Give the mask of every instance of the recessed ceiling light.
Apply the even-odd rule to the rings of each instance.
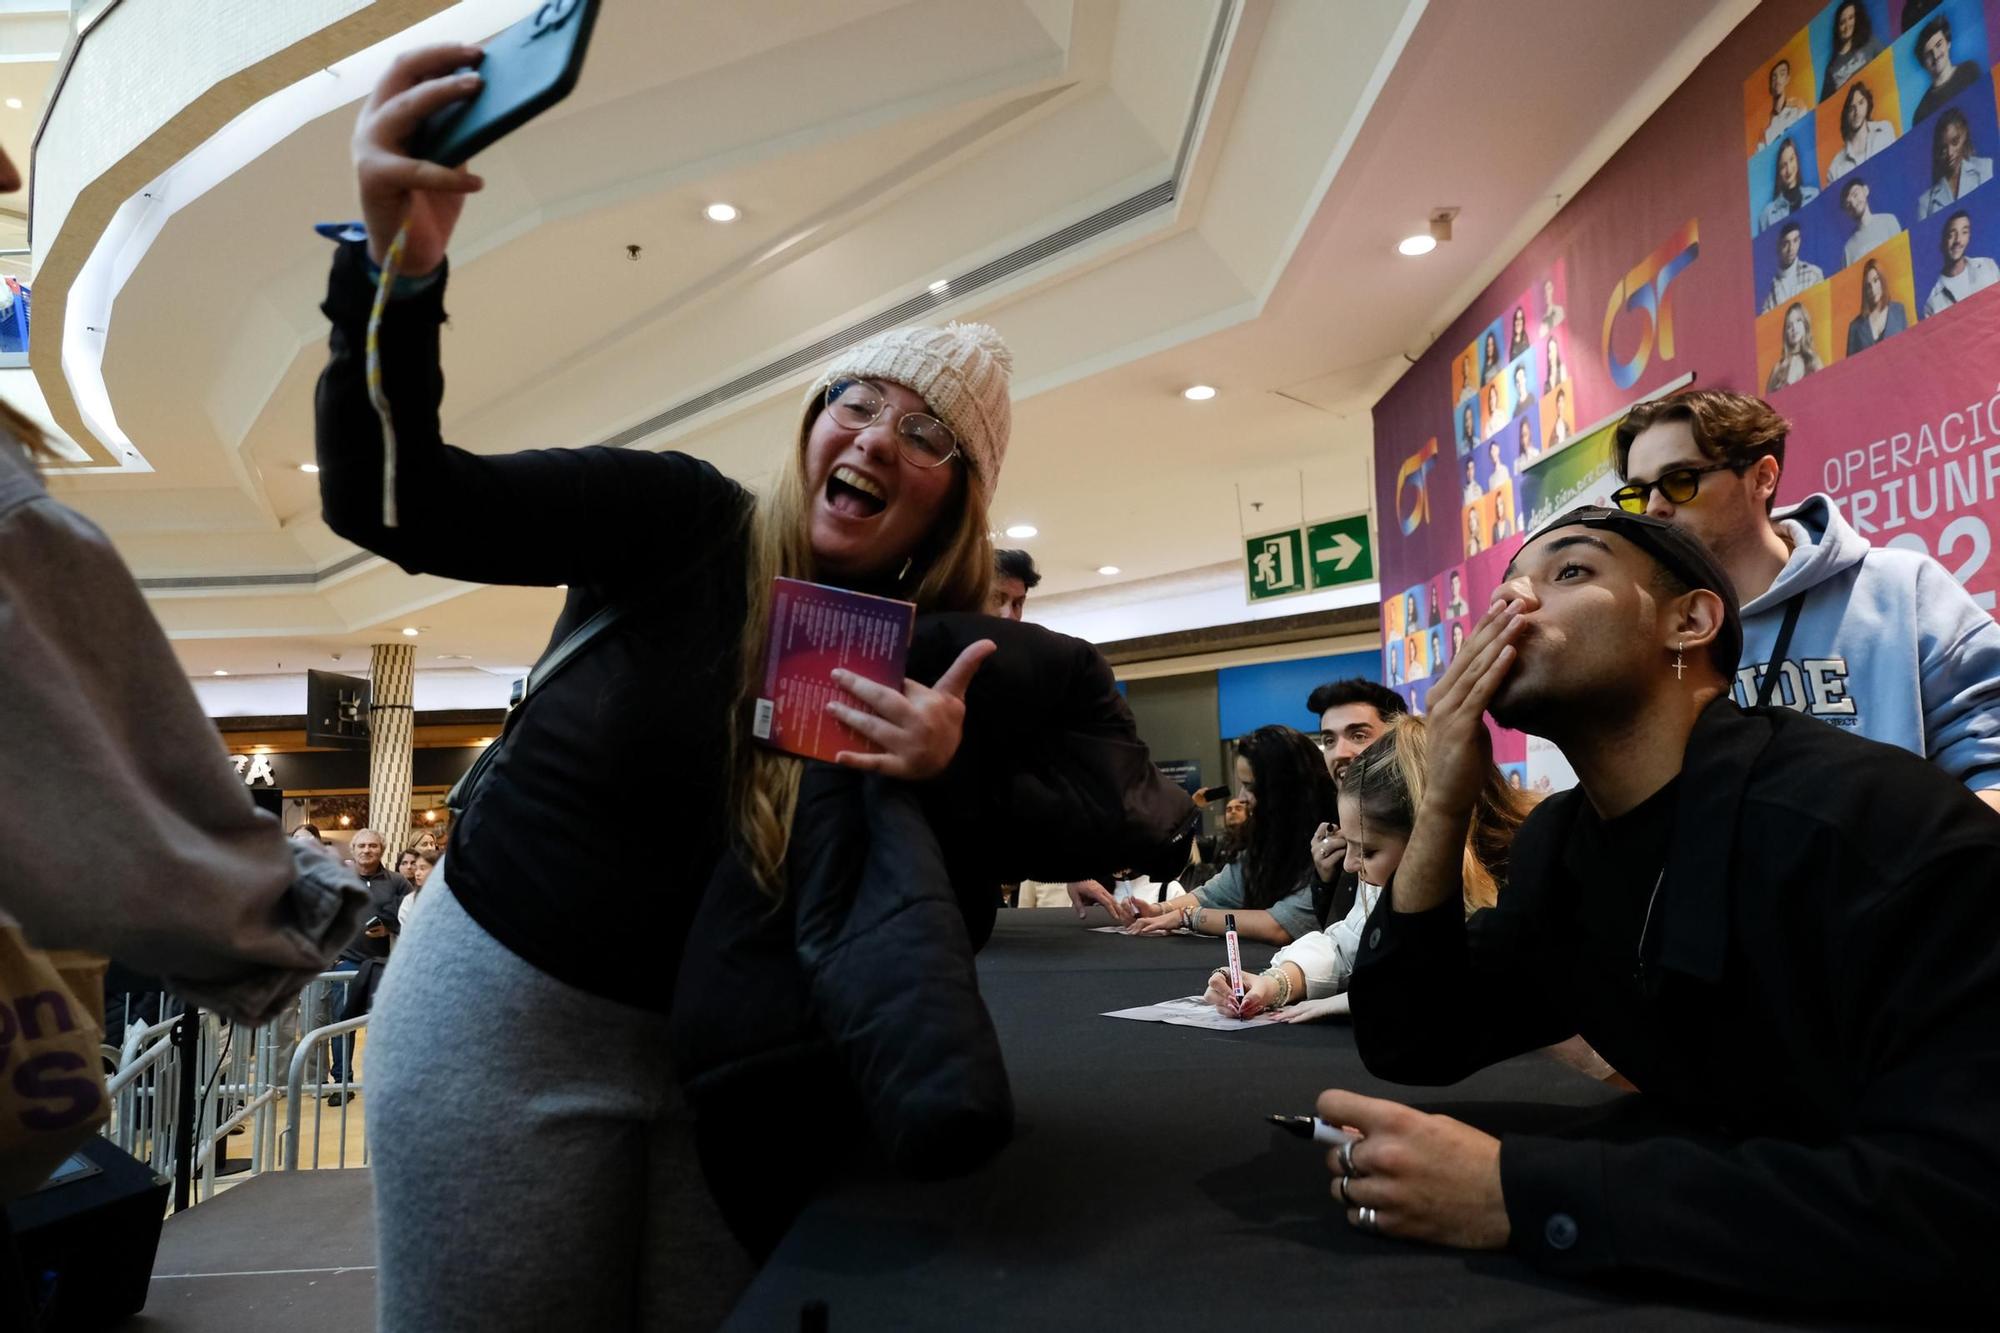
[[[1183,397],[1190,401],[1206,401],[1215,398],[1217,391],[1214,387],[1203,384],[1196,384],[1183,390]]]
[[[227,670],[217,669],[212,672],[213,675],[219,677],[225,677],[230,674]]]
[[[1097,572],[1101,575],[1106,576],[1113,576],[1121,573],[1120,567],[1113,565],[1106,565],[1098,568]]]
[[[1436,248],[1438,241],[1430,233],[1411,235],[1398,243],[1397,249],[1400,254],[1413,257],[1428,254]]]
[[[414,626],[407,626],[401,629],[402,636],[411,637],[417,637],[420,632],[419,628]]]
[[[1005,536],[1014,539],[1025,539],[1032,538],[1038,535],[1038,530],[1035,526],[1026,524],[1016,524],[1005,529]]]
[[[739,219],[740,211],[734,206],[725,202],[717,202],[709,205],[704,209],[704,214],[709,220],[719,223],[727,223]]]
[[[945,280],[940,280],[930,283],[928,290],[933,294],[942,294],[948,291],[950,286],[949,282]]]
[[[9,97],[5,99],[5,106],[9,109],[18,110],[23,108],[23,100],[17,97]]]
[[[320,472],[320,468],[318,464],[309,462],[297,465],[299,471],[305,474],[316,474]]]

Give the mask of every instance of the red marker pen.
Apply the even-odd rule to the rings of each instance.
[[[1241,970],[1238,938],[1233,913],[1225,914],[1225,939],[1227,951],[1229,973],[1234,998],[1239,1007],[1244,997],[1244,989]]]

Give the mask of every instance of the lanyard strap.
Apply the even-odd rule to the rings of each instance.
[[[1803,590],[1789,599],[1771,657],[1767,663],[1758,688],[1755,704],[1759,707],[1767,706],[1771,699],[1801,613],[1806,594]]]

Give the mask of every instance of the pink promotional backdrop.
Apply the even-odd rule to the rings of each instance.
[[[2000,0],[1861,0],[1876,51],[1848,62],[1832,49],[1835,4],[1768,0],[1745,20],[1374,408],[1387,679],[1416,704],[1450,656],[1454,571],[1471,612],[1480,610],[1554,476],[1574,460],[1542,459],[1606,416],[1686,375],[1699,385],[1762,394],[1792,422],[1780,504],[1824,490],[1866,537],[1932,552],[1991,612],[2000,580],[1991,534],[2000,520],[2000,286],[1977,290],[2000,247],[2000,182],[1979,185],[1979,165],[1950,172],[1959,194],[1933,192],[1942,141],[1959,142],[1954,160],[1999,158],[1992,56],[2000,54]],[[1908,326],[1861,348],[1849,341],[1869,263],[1880,268]],[[1941,17],[1950,27],[1955,80],[1948,100],[1926,99],[1919,41]],[[1863,161],[1835,160],[1842,143],[1816,141],[1852,95],[1857,117],[1881,124]],[[1970,266],[1940,294],[1951,219],[1964,214]],[[1864,248],[1842,196],[1864,182],[1876,222]],[[1788,318],[1814,349],[1773,378]],[[1780,281],[1787,224],[1797,224],[1795,283]],[[1497,736],[1502,763],[1526,759],[1524,737]],[[1771,116],[1772,68],[1782,57],[1791,77]],[[1799,162],[1798,177],[1778,178],[1782,156]],[[1821,86],[1850,63],[1860,66],[1838,85]],[[1468,354],[1480,385],[1466,384]]]

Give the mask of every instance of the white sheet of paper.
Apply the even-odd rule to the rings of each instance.
[[[1101,1016],[1156,1022],[1221,1031],[1235,1031],[1275,1024],[1276,1020],[1266,1015],[1245,1019],[1231,1017],[1204,1002],[1199,995],[1179,998],[1155,1004],[1107,1012]]]
[[[1127,934],[1125,928],[1117,925],[1107,925],[1088,929],[1096,933],[1108,933]],[[1186,935],[1196,933],[1188,930],[1184,926],[1167,933],[1179,935]]]

